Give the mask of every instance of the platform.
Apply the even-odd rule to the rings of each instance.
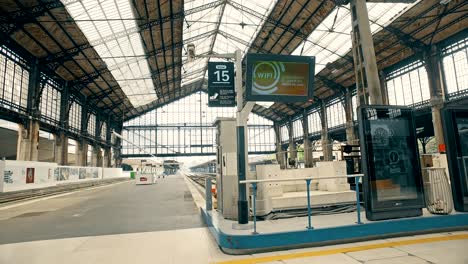
[[[468,232],[441,233],[421,236],[411,236],[393,239],[382,239],[356,243],[330,246],[278,251],[266,253],[235,256],[226,254],[219,249],[208,228],[203,225],[196,203],[203,202],[197,190],[180,176],[159,179],[155,185],[138,186],[131,182],[120,183],[44,198],[7,207],[0,208],[0,263],[30,264],[41,263],[57,264],[66,263],[112,264],[143,263],[186,264],[229,263],[235,264],[248,263],[307,263],[348,264],[367,263],[371,264],[400,263],[434,263],[447,264],[468,263]]]

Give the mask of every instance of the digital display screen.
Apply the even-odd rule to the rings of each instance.
[[[274,101],[287,102],[306,101],[312,97],[313,89],[313,81],[315,60],[314,57],[277,55],[265,54],[247,54],[246,86],[247,92],[247,100],[254,101]]]
[[[309,69],[309,65],[305,63],[271,62],[267,61],[258,61],[253,64],[252,81],[252,94],[255,95],[286,95],[284,96],[298,95],[307,96],[307,91],[309,78],[308,73]]]
[[[411,149],[407,147],[409,143],[409,127],[408,120],[388,119],[383,120],[373,120],[369,122],[372,136],[372,149],[375,168],[375,179],[374,183],[376,188],[376,197],[378,201],[383,201],[407,199],[417,199],[416,177],[412,168],[413,157],[415,153]]]
[[[456,118],[456,122],[457,126],[458,134],[459,149],[461,156],[458,157],[459,167],[461,177],[464,179],[464,184],[465,188],[463,188],[464,196],[468,196],[468,117],[463,117],[461,116]]]
[[[419,159],[415,125],[414,121],[413,110],[405,107],[393,106],[361,106],[359,112],[359,126],[363,173],[363,191],[366,204],[366,216],[372,220],[376,220],[420,215],[424,206],[424,201],[422,187],[422,179],[419,164]]]

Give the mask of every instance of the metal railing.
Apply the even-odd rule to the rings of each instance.
[[[361,214],[359,190],[359,180],[365,175],[361,174],[353,174],[351,175],[346,175],[340,176],[313,178],[315,177],[288,178],[269,179],[259,180],[246,180],[238,182],[241,184],[250,184],[253,190],[252,197],[253,226],[253,234],[258,234],[257,229],[257,221],[256,202],[258,183],[281,182],[296,181],[300,181],[304,180],[306,182],[307,200],[307,213],[308,223],[306,229],[313,230],[312,221],[312,214],[310,194],[310,184],[312,180],[318,180],[316,181],[324,180],[350,178],[354,178],[356,183],[356,210],[357,224],[363,224],[361,220]],[[205,183],[206,207],[207,212],[212,209],[211,179],[207,178]]]

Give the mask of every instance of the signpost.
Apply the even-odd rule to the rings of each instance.
[[[236,105],[236,97],[234,83],[234,63],[230,62],[209,62],[208,65],[208,97],[209,95],[208,104],[209,107],[231,107]]]

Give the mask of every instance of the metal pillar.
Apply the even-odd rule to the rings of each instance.
[[[59,132],[55,136],[55,141],[54,158],[56,163],[60,165],[68,165],[68,137],[66,133],[68,129],[69,110],[70,104],[69,92],[68,81],[63,88],[61,93],[60,110],[60,128]]]
[[[77,145],[75,149],[75,153],[76,157],[75,156],[77,166],[87,166],[87,161],[88,145],[87,141],[83,139],[82,139],[78,141],[77,140]]]
[[[320,110],[321,116],[321,123],[322,127],[321,136],[322,151],[323,153],[324,161],[332,161],[333,159],[332,145],[329,139],[328,128],[328,120],[326,110],[326,105],[324,101],[322,101]]]
[[[55,139],[54,158],[55,162],[60,165],[68,165],[68,138],[65,133],[62,131],[55,135]]]
[[[112,165],[112,158],[111,149],[110,147],[106,147],[104,150],[104,154],[103,167],[110,168]]]
[[[352,31],[353,54],[357,91],[360,104],[365,104],[382,105],[383,102],[376,60],[372,34],[370,28],[368,13],[366,4],[366,0],[351,0],[350,2],[353,33]]]
[[[94,167],[102,167],[103,165],[102,151],[100,146],[96,145],[94,146],[93,146],[91,162],[91,165]]]
[[[444,89],[442,75],[442,62],[439,51],[436,46],[432,46],[430,50],[424,54],[425,65],[427,72],[428,76],[431,99],[432,117],[433,125],[434,129],[435,139],[437,143],[439,151],[445,151],[445,143],[442,124],[441,115],[441,110],[444,104]]]
[[[39,134],[40,126],[38,120],[40,116],[39,106],[41,94],[41,83],[39,66],[37,61],[31,65],[30,72],[30,76],[28,86],[27,111],[30,119],[19,125],[18,130],[17,156],[17,160],[30,161],[38,161],[39,141]]]
[[[114,163],[114,167],[116,168],[120,168],[121,166],[122,161],[121,154],[121,149],[122,147],[121,142],[122,142],[121,138],[117,137],[115,139],[115,144],[113,145],[114,151],[114,157],[113,155]],[[122,132],[122,125],[118,126],[120,127],[115,128],[116,133],[121,134]]]
[[[303,136],[304,156],[304,163],[306,168],[308,168],[313,167],[313,163],[312,146],[311,142],[309,138],[309,132],[308,117],[307,112],[305,109],[303,112],[302,118]]]
[[[347,144],[353,144],[357,143],[356,140],[356,136],[354,128],[353,115],[353,109],[351,91],[348,87],[345,92],[344,104],[346,121],[346,134]]]
[[[237,104],[236,127],[237,125],[237,159],[238,181],[246,180],[248,157],[246,143],[246,125],[248,116],[254,104],[250,102],[244,106],[243,100],[242,77],[242,54],[240,50],[235,50],[235,63],[236,69],[235,84]],[[247,195],[247,189],[246,184],[242,184],[238,183],[238,224],[247,224],[249,213]]]
[[[26,125],[20,124],[18,126],[18,133],[17,156],[17,160],[28,161],[38,161],[39,139],[39,122],[34,120],[29,120]]]
[[[381,71],[379,73],[379,77],[381,89],[382,97],[382,103],[385,105],[389,105],[388,89],[387,86],[386,80],[386,76],[385,72]]]
[[[81,116],[81,135],[82,135],[77,141],[76,152],[75,150],[76,156],[76,162],[77,166],[87,166],[88,162],[87,161],[88,146],[88,142],[85,137],[86,136],[88,135],[88,130],[87,132],[89,117],[87,105],[87,101],[86,96],[83,101],[82,111]]]
[[[297,146],[294,140],[294,129],[292,119],[289,119],[288,123],[289,139],[289,143],[288,160],[288,164],[290,160],[296,160],[297,156]]]
[[[275,138],[276,154],[276,158],[281,169],[285,169],[286,167],[285,158],[285,154],[283,151],[281,143],[281,135],[280,126],[279,124],[275,122],[274,125]]]

